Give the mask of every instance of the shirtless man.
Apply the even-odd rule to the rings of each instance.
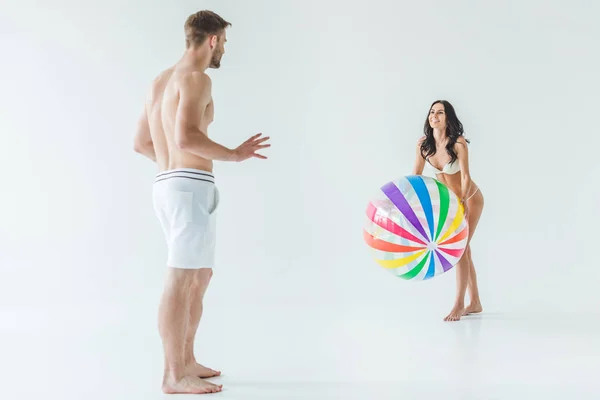
[[[270,138],[257,133],[233,150],[208,139],[207,129],[213,118],[214,108],[211,93],[211,79],[205,74],[206,68],[219,68],[226,40],[226,28],[231,25],[217,14],[205,10],[190,15],[185,24],[186,48],[183,56],[174,66],[159,74],[153,83],[140,119],[134,143],[134,150],[156,162],[159,168],[153,190],[154,207],[166,238],[168,249],[168,274],[159,310],[159,331],[163,342],[165,361],[162,389],[166,393],[214,393],[222,390],[222,385],[216,385],[202,379],[217,376],[221,373],[197,363],[194,354],[194,340],[202,313],[204,295],[212,275],[215,245],[215,212],[220,200],[213,173],[213,160],[238,162],[252,158],[267,159],[256,152],[271,145],[264,143]]]

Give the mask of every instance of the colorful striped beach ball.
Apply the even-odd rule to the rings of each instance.
[[[366,210],[367,218],[363,233],[365,242],[372,249],[376,262],[381,266],[401,278],[409,280],[425,280],[444,273],[456,265],[464,253],[468,237],[468,227],[463,208],[456,194],[449,190],[444,184],[430,177],[411,175],[389,182],[381,188],[379,195],[370,201]]]

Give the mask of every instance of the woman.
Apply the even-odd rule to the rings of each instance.
[[[469,229],[467,246],[463,256],[456,266],[457,274],[457,294],[455,303],[450,313],[444,320],[449,321],[458,321],[463,315],[482,312],[482,308],[477,285],[476,274],[471,256],[470,242],[475,231],[484,206],[484,199],[481,192],[470,177],[467,140],[463,136],[463,127],[457,116],[453,107],[448,101],[438,100],[432,104],[424,128],[425,136],[419,139],[416,150],[416,159],[413,171],[413,175],[422,175],[426,161],[435,169],[437,179],[458,195],[464,207]],[[469,289],[470,305],[465,308],[464,300],[467,288]]]

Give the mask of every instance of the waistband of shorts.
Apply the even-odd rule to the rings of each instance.
[[[210,172],[202,170],[190,168],[178,168],[176,169],[168,170],[161,172],[156,175],[155,183],[171,179],[186,179],[202,181],[209,182],[214,184],[215,180],[214,175]]]

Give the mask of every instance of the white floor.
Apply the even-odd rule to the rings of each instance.
[[[447,400],[522,399],[600,399],[600,315],[500,312],[493,311],[455,323],[442,323],[438,315],[425,314],[405,316],[395,315],[393,311],[354,306],[321,310],[283,307],[253,307],[241,306],[207,309],[197,347],[207,365],[223,370],[225,376],[213,381],[223,383],[225,392],[207,397],[230,399],[443,399]],[[0,375],[2,379],[2,399],[112,399],[155,399],[179,397],[160,393],[161,353],[153,306],[104,307],[81,305],[40,308],[0,308]]]

